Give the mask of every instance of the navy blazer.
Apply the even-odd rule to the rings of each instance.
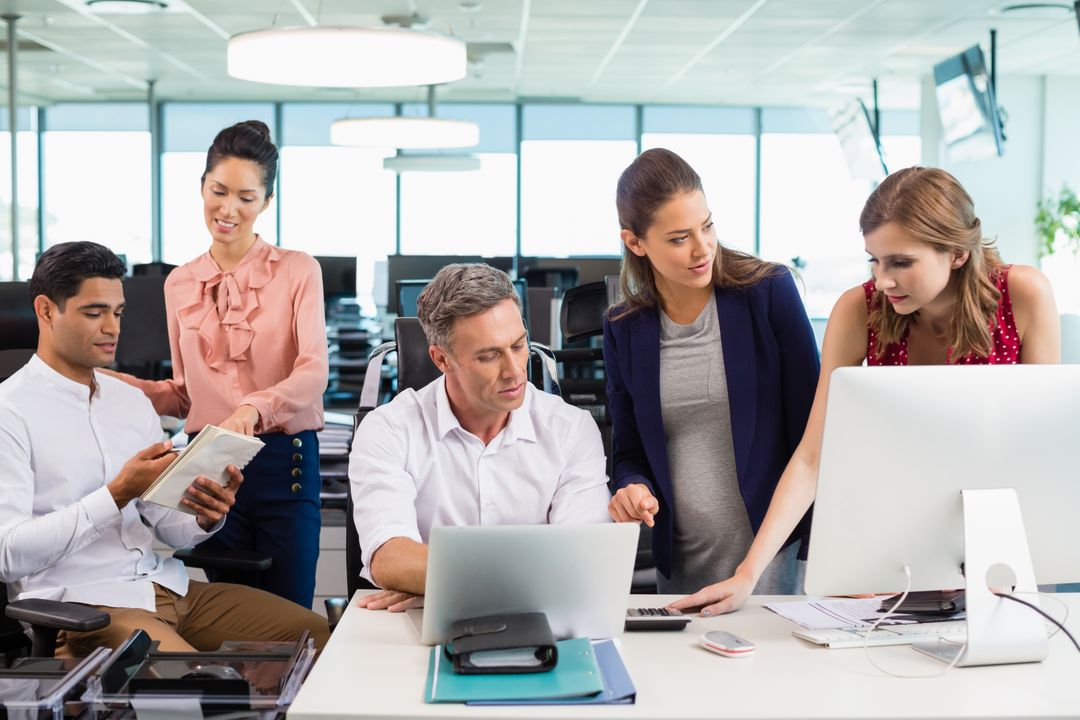
[[[803,434],[811,409],[820,369],[820,360],[809,320],[791,274],[783,271],[747,288],[715,290],[725,366],[738,483],[755,535],[762,523],[776,485]],[[613,424],[613,483],[616,490],[633,483],[646,484],[660,503],[653,532],[653,553],[659,571],[670,578],[674,523],[671,482],[660,398],[660,322],[657,308],[646,308],[614,321],[604,321],[604,350],[609,406]],[[807,536],[809,526],[809,513],[787,542]]]

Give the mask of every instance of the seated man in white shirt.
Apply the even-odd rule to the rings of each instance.
[[[295,641],[307,629],[321,650],[329,636],[326,621],[315,613],[271,594],[245,586],[190,581],[180,561],[159,556],[153,548],[154,536],[175,548],[200,542],[222,526],[243,476],[229,465],[230,482],[224,487],[203,477],[195,480],[183,502],[193,515],[140,501],[139,496],[174,458],[150,403],[139,390],[95,370],[114,361],[124,303],[122,282],[125,266],[109,249],[91,242],[54,245],[39,258],[29,285],[40,333],[37,352],[28,363],[0,386],[0,580],[7,583],[9,599],[38,598],[78,602],[108,611],[111,625],[90,633],[60,633],[57,655],[81,656],[97,646],[117,647],[134,629],[145,629],[164,651],[213,650],[227,639]]]
[[[433,526],[609,522],[606,463],[599,431],[590,414],[532,386],[527,379],[528,345],[518,297],[506,274],[485,264],[455,264],[444,267],[418,297],[417,313],[429,344],[429,355],[443,375],[420,390],[404,390],[389,403],[370,412],[357,430],[350,459],[349,475],[364,568],[361,574],[384,590],[361,599],[361,607],[399,611],[415,605],[424,591],[429,533]]]

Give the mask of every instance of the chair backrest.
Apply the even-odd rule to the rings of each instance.
[[[117,363],[122,366],[143,365],[163,362],[171,358],[164,291],[165,275],[144,275],[123,279],[123,286],[126,306],[124,312],[121,337],[116,354]]]
[[[608,306],[608,293],[606,281],[597,281],[568,289],[563,295],[560,322],[564,342],[571,343],[602,333],[603,316]]]
[[[27,282],[0,282],[0,350],[36,349],[38,341],[38,328],[37,321],[29,294]]]
[[[441,374],[428,354],[429,344],[417,317],[398,317],[395,321],[395,332],[397,355],[397,392],[407,389],[419,390],[437,378]]]

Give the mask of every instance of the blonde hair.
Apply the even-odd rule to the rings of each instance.
[[[992,240],[983,238],[980,219],[975,215],[972,199],[957,180],[946,171],[934,168],[910,167],[889,175],[870,195],[860,215],[860,228],[864,235],[888,223],[895,223],[913,237],[929,244],[942,253],[969,252],[969,257],[961,267],[956,269],[957,303],[947,338],[953,362],[972,354],[986,358],[993,350],[991,323],[997,312],[1000,294],[991,277],[1003,264]],[[885,302],[881,290],[876,290],[869,317],[869,326],[876,334],[875,356],[881,359],[887,346],[902,339],[918,314],[902,315]]]
[[[644,238],[659,207],[676,196],[703,190],[700,177],[686,161],[670,150],[659,148],[644,151],[622,173],[617,185],[616,202],[620,228],[631,231],[637,238]],[[624,245],[620,273],[620,284],[624,301],[608,311],[615,313],[610,318],[616,320],[642,309],[656,307],[659,296],[654,271],[650,261],[631,252]],[[727,248],[718,243],[713,262],[713,283],[715,287],[738,288],[751,286],[770,276],[783,272],[782,266],[766,262],[752,255]]]

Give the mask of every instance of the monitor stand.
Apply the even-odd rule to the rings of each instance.
[[[1026,601],[1038,606],[1037,588],[1018,498],[1015,489],[979,489],[962,491],[964,514],[967,643],[962,656],[955,664],[961,666],[973,666],[1043,661],[1048,653],[1047,635],[1043,618],[1030,608],[995,595],[988,585],[988,574],[994,566],[1005,566],[1015,574],[1015,592],[1024,594]],[[951,664],[963,646],[951,643],[916,643],[915,649]]]

